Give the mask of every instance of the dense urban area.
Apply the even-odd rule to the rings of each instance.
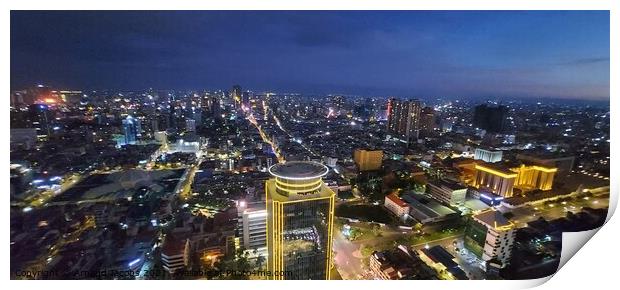
[[[222,90],[178,91],[154,89],[139,91],[71,90],[38,85],[11,92],[10,131],[10,266],[12,279],[272,279],[282,269],[284,279],[431,279],[454,280],[479,279],[529,279],[552,275],[559,265],[563,232],[588,230],[602,225],[606,217],[609,198],[610,126],[609,103],[580,101],[492,98],[465,98],[368,97],[349,95],[308,95],[301,93],[259,92],[236,85]],[[317,183],[311,194],[325,198],[326,203],[304,201],[282,207],[305,187]],[[304,227],[286,228],[294,218],[306,215]],[[301,261],[294,268],[289,261]]]

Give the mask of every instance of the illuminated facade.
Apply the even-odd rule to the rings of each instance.
[[[471,183],[471,185],[479,189],[485,189],[495,194],[504,198],[508,198],[513,196],[513,189],[517,188],[523,191],[538,190],[552,190],[553,183],[557,168],[539,166],[537,165],[521,165],[515,168],[505,169],[487,164],[475,164],[475,176]]]
[[[269,171],[274,177],[266,182],[265,188],[266,192],[267,224],[268,270],[272,273],[271,278],[278,280],[316,280],[329,279],[332,266],[332,243],[335,193],[323,183],[322,178],[328,172],[328,168],[321,164],[313,162],[286,162],[269,167]]]
[[[551,190],[554,178],[558,168],[553,168],[533,165],[535,166],[520,165],[520,167],[511,169],[512,171],[517,173],[517,177],[515,181],[515,187],[525,190],[533,190],[537,189],[545,191],[547,190]]]
[[[421,102],[417,100],[399,100],[392,97],[388,102],[388,122],[387,126],[390,133],[394,134],[399,138],[407,142],[415,141],[419,137],[421,109],[422,107]]]
[[[475,176],[472,182],[472,186],[479,188],[483,188],[505,198],[513,196],[513,190],[516,178],[517,178],[517,173],[511,171],[485,165],[481,164],[475,164]]]
[[[383,150],[372,150],[356,149],[354,152],[354,160],[360,171],[364,171],[377,170],[381,168],[383,157]]]

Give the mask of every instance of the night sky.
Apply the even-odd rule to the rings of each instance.
[[[599,100],[609,99],[609,13],[605,11],[514,12],[510,11],[466,12],[387,11],[379,12],[262,12],[258,11],[112,12],[21,12],[11,11],[11,85],[14,90],[41,83],[58,88],[89,89],[141,89],[151,87],[161,89],[228,89],[235,84],[258,91],[271,90],[280,92],[333,93],[367,95],[481,97],[488,96],[573,98]]]

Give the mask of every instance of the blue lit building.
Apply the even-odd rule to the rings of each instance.
[[[132,117],[133,116],[128,116],[127,118],[122,121],[123,126],[124,138],[124,143],[127,144],[135,144],[141,135],[141,125],[139,120]]]

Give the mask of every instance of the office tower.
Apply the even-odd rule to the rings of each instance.
[[[141,135],[141,127],[140,122],[139,120],[132,117],[133,116],[128,116],[127,118],[122,121],[124,136],[124,140],[125,144],[135,144]]]
[[[501,161],[502,159],[503,152],[500,150],[485,149],[481,148],[476,148],[474,152],[474,159],[477,160],[482,160],[486,162],[492,163]]]
[[[428,135],[434,131],[436,127],[435,120],[435,112],[434,108],[430,107],[425,107],[421,110],[420,121],[420,131]]]
[[[247,250],[254,249],[263,249],[267,246],[266,242],[267,236],[267,212],[265,206],[266,206],[265,202],[246,203],[245,201],[240,201],[237,205],[238,219],[237,234],[240,238],[240,243],[243,249]]]
[[[250,107],[250,93],[248,92],[242,92],[241,101],[242,106],[245,108],[249,109]]]
[[[196,107],[192,109],[192,114],[190,115],[191,119],[195,120],[197,126],[201,126],[202,122],[202,111],[203,111],[201,107]]]
[[[51,133],[51,123],[53,119],[52,114],[48,106],[44,104],[34,104],[29,106],[29,117],[33,128],[37,129],[37,136],[41,138],[48,137]]]
[[[381,168],[383,157],[383,150],[374,150],[356,149],[354,152],[354,161],[358,167],[359,171],[366,171],[377,170]]]
[[[474,114],[473,124],[478,128],[486,130],[487,132],[498,133],[502,133],[506,128],[506,118],[508,114],[508,108],[504,106],[499,106],[493,107],[483,104],[475,107]]]
[[[196,130],[196,121],[192,119],[186,119],[186,131],[191,132],[195,132]]]
[[[240,104],[241,104],[242,92],[242,88],[238,85],[234,85],[232,88],[230,95],[231,95],[231,99],[232,99],[236,106]]]
[[[474,254],[484,261],[496,260],[500,262],[505,266],[509,263],[516,233],[515,225],[502,215],[502,213],[491,209],[472,216],[472,220],[468,224],[465,231],[464,246]]]
[[[274,178],[268,180],[265,185],[266,195],[267,220],[268,270],[275,274],[270,278],[278,280],[312,280],[329,279],[332,262],[332,242],[335,193],[323,183],[322,177],[328,173],[328,168],[320,163],[300,161],[289,162],[277,164],[269,168],[269,172]]]
[[[417,140],[419,133],[419,124],[421,109],[421,103],[417,100],[399,100],[392,97],[388,102],[388,132],[397,135],[393,137],[396,137],[408,143]]]
[[[160,131],[159,126],[159,121],[157,117],[158,116],[155,116],[155,120],[154,118],[151,122],[151,127],[153,132],[157,132]]]
[[[171,94],[169,102],[170,106],[168,120],[168,131],[172,133],[176,132],[177,128],[177,122],[176,107],[176,103],[173,96]]]

